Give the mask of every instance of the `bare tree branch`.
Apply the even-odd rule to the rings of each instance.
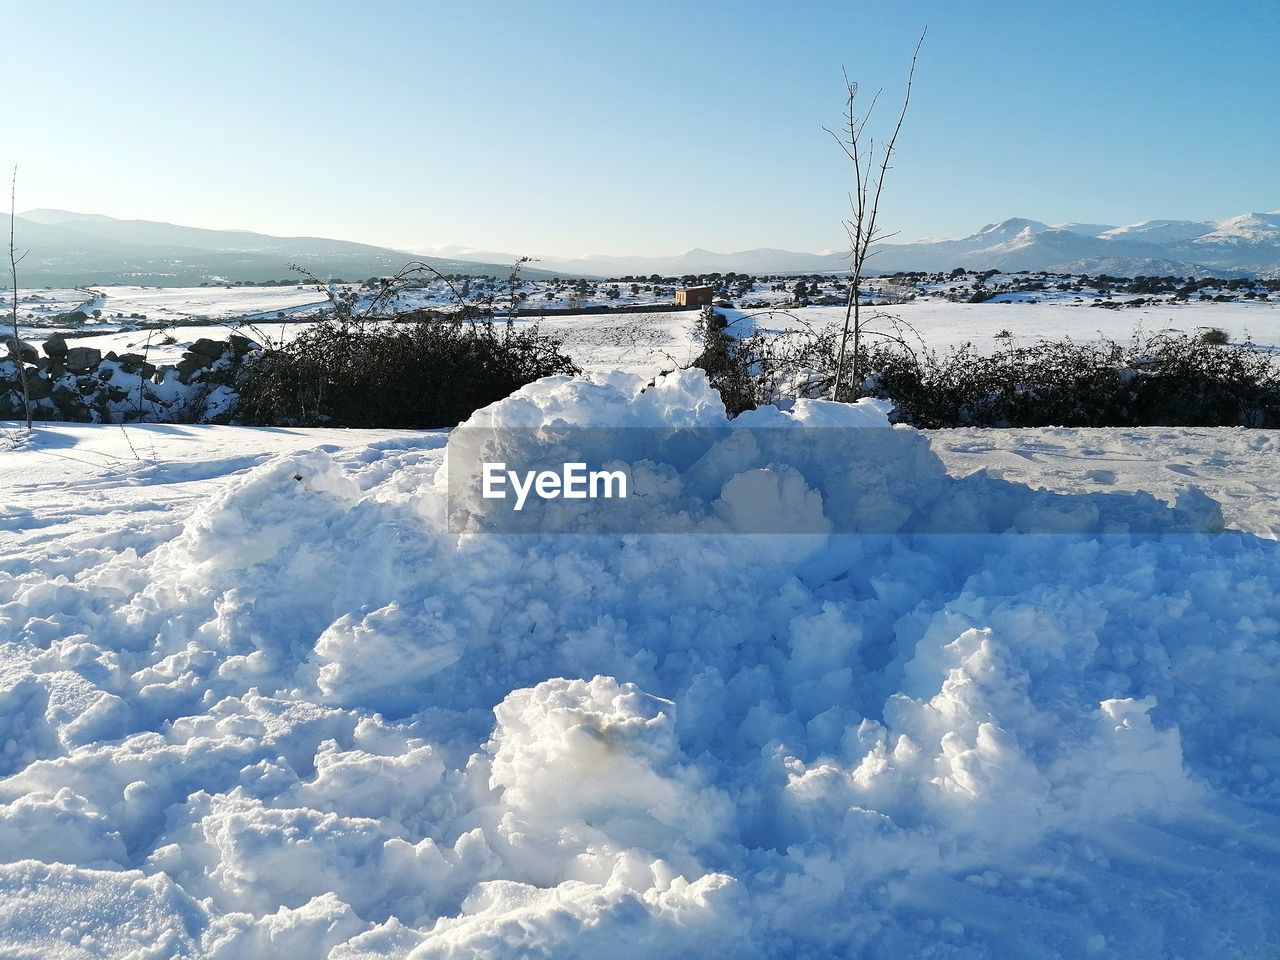
[[[19,336],[18,315],[18,292],[17,265],[26,255],[25,251],[21,256],[16,255],[15,237],[17,164],[13,168],[11,185],[10,224],[10,237],[9,250],[11,270],[12,293],[11,300],[11,315],[13,334],[10,352],[19,370],[27,432],[33,432],[30,395],[25,362],[22,356],[22,342]]]
[[[879,161],[877,165],[877,144],[873,137],[867,136],[864,152],[863,140],[867,124],[881,92],[876,93],[863,116],[859,119],[856,106],[857,84],[850,81],[845,70],[847,140],[834,136],[853,165],[855,190],[851,198],[852,219],[844,223],[850,241],[849,291],[846,300],[846,311],[839,343],[832,397],[839,400],[844,386],[846,356],[850,331],[853,336],[852,379],[856,386],[862,382],[861,347],[865,321],[862,316],[860,286],[867,260],[876,253],[870,247],[897,233],[886,234],[878,229],[877,221],[884,182],[909,105],[917,60],[927,32],[927,27],[921,34],[913,53],[902,103],[895,126],[888,140],[879,150]]]

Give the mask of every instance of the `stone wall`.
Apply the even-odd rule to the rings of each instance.
[[[0,363],[0,420],[24,417],[19,362],[25,369],[33,419],[109,423],[132,422],[227,422],[234,412],[239,388],[253,359],[262,351],[258,343],[236,334],[225,340],[202,338],[193,342],[177,364],[156,366],[142,354],[106,352],[90,346],[74,346],[57,333],[45,340],[40,348],[29,342],[3,338]]]

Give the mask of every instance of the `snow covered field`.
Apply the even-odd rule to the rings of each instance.
[[[911,303],[873,309],[894,315],[914,326],[929,349],[941,350],[970,341],[979,352],[990,353],[1008,346],[995,335],[1007,330],[1019,346],[1069,336],[1079,341],[1107,338],[1127,342],[1138,328],[1148,333],[1167,331],[1194,334],[1210,326],[1225,329],[1233,342],[1251,341],[1262,346],[1280,347],[1280,303],[1167,304],[1129,308],[1101,309],[1063,301],[1031,303],[993,301],[979,304],[954,303],[922,299]],[[843,307],[810,307],[781,313],[757,313],[756,325],[761,329],[782,331],[807,325],[817,327],[844,319]]]
[[[1082,341],[1103,337],[1126,342],[1136,331],[1196,333],[1210,327],[1223,328],[1234,343],[1248,341],[1280,350],[1280,302],[1188,303],[1106,309],[1093,308],[1062,293],[1037,302],[992,301],[976,305],[928,297],[882,309],[913,325],[929,348],[940,351],[970,341],[979,352],[994,352],[1010,344],[996,335],[1008,331],[1018,345],[1069,336]],[[107,351],[143,353],[154,364],[175,364],[189,344],[202,337],[225,339],[232,332],[275,343],[289,340],[310,325],[308,319],[323,303],[316,291],[285,288],[107,288],[103,320],[74,328],[52,324],[23,327],[22,336],[36,342],[56,331],[72,333],[76,344]],[[696,312],[575,314],[538,317],[539,299],[526,304],[518,323],[532,323],[563,339],[565,351],[585,371],[623,370],[649,375],[689,364],[700,352]],[[732,328],[739,332],[819,328],[843,319],[843,307],[810,307],[727,312],[731,317],[748,316]],[[83,291],[45,291],[45,308],[67,310],[83,300]],[[114,318],[115,312],[136,309],[152,320],[176,324],[161,330],[142,328]],[[423,304],[443,304],[439,290],[423,294]],[[204,317],[217,319],[210,324],[194,321]]]
[[[911,456],[876,464],[835,446],[765,465],[739,447],[716,455],[723,499],[792,516],[853,483],[902,523],[896,535],[507,536],[449,533],[443,519],[445,434],[156,426],[42,426],[32,441],[8,431],[0,457],[0,776],[0,955],[20,957],[674,957],[1266,957],[1280,939],[1280,761],[1277,441],[1261,430],[895,431]],[[644,379],[618,374],[544,381],[476,415],[473,426],[723,426],[721,405],[697,372],[670,376],[642,394]],[[792,412],[747,415],[747,424],[783,431],[837,428],[832,437],[886,430],[880,409],[800,402]],[[590,327],[614,367],[658,352],[633,329]],[[1085,532],[1039,535],[1050,502],[1024,483],[1067,493],[1049,511]],[[975,533],[937,536],[922,517],[965,514]],[[697,473],[674,462],[656,467],[697,495]],[[1192,482],[1220,501],[1228,530],[1217,534],[1212,505],[1184,488]],[[982,306],[1010,319],[1033,307]]]
[[[537,320],[521,319],[520,323],[537,322],[541,330],[562,338],[565,352],[586,371],[616,369],[652,375],[659,371],[689,364],[700,353],[700,341],[695,332],[696,312],[601,314],[557,316]],[[273,321],[247,325],[231,321],[220,324],[188,324],[163,330],[135,329],[77,336],[74,345],[95,347],[103,352],[141,353],[153,364],[176,364],[192,343],[201,338],[225,340],[230,333],[238,333],[259,341],[268,340],[273,344],[287,342],[310,326],[310,321],[281,322]],[[36,342],[53,331],[27,331],[23,335]]]
[[[1038,429],[960,429],[929,431],[932,446],[951,472],[963,475],[978,470],[1021,483],[1061,492],[1144,491],[1171,502],[1187,485],[1194,485],[1220,503],[1228,526],[1274,539],[1280,536],[1280,435],[1274,431],[1225,428],[1153,428],[1119,429],[1042,428]]]
[[[58,315],[77,310],[89,314],[99,310],[101,321],[140,319],[161,323],[183,323],[207,320],[251,319],[256,320],[274,318],[277,313],[307,312],[325,305],[326,299],[314,289],[300,285],[259,287],[179,287],[109,286],[98,288],[62,288],[20,291],[19,313],[23,321],[37,325],[54,324]]]

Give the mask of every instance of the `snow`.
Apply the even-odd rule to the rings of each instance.
[[[1280,238],[1280,214],[1273,213],[1248,213],[1225,219],[1217,223],[1211,237],[1228,241],[1244,241],[1256,243],[1273,242]]]
[[[88,314],[99,309],[103,320],[144,318],[150,321],[168,324],[205,321],[221,321],[245,318],[257,321],[274,319],[279,311],[288,314],[310,311],[327,304],[325,297],[310,286],[300,284],[296,286],[162,287],[130,286],[104,286],[96,288],[64,288],[20,290],[20,315],[24,320],[41,321],[51,320],[58,314],[78,309]]]
[[[636,431],[719,430],[723,440],[695,465],[676,455],[649,463],[653,477],[679,479],[683,508],[724,522],[720,533],[504,535],[448,526],[448,433],[73,425],[6,433],[0,527],[0,955],[55,957],[506,957],[831,956],[1064,957],[1260,956],[1280,938],[1272,891],[1280,878],[1280,711],[1271,692],[1280,677],[1274,443],[1264,431],[945,431],[932,435],[888,426],[881,406],[808,402],[727,422],[719,399],[695,370],[658,379],[618,371],[543,380],[476,414],[465,428],[504,437],[604,428],[620,461],[643,451]],[[898,516],[894,533],[732,533],[733,506],[841,518],[840,491],[872,491],[876,517]],[[942,515],[962,518],[967,533],[937,533]],[[1070,519],[1074,533],[1043,533],[1052,519]],[[1185,480],[1222,499],[1223,533],[1213,504]],[[904,457],[874,456],[888,437]]]
[[[864,292],[872,302],[914,296],[912,301],[874,308],[899,318],[916,330],[927,347],[940,352],[967,342],[984,354],[1008,348],[1010,342],[995,335],[1008,330],[1018,345],[1069,336],[1081,341],[1104,337],[1127,342],[1137,331],[1194,333],[1210,327],[1225,329],[1232,340],[1280,348],[1280,301],[1152,303],[1151,298],[1117,293],[1102,298],[1094,288],[1058,290],[1056,278],[1043,289],[1001,293],[985,304],[956,303],[946,299],[952,289],[965,300],[972,291],[973,277],[901,286],[889,281],[873,281]],[[325,302],[314,289],[288,287],[178,288],[104,287],[100,290],[22,291],[23,338],[37,344],[56,330],[68,334],[71,345],[142,354],[153,364],[175,364],[192,342],[203,337],[220,340],[235,332],[269,346],[287,342],[308,328]],[[696,311],[566,313],[540,316],[538,310],[625,304],[648,306],[671,301],[671,287],[647,284],[633,297],[628,283],[616,283],[623,295],[613,301],[602,292],[612,284],[600,283],[580,299],[568,284],[527,283],[529,296],[515,322],[521,326],[533,325],[563,341],[563,350],[586,372],[617,370],[649,376],[689,365],[700,353]],[[768,332],[816,328],[843,321],[844,306],[791,307],[794,277],[783,283],[760,282],[738,299],[742,309],[729,315],[753,317],[755,328]],[[402,307],[439,307],[449,304],[451,295],[441,283],[405,295]],[[73,326],[54,322],[53,316],[85,304],[90,294],[104,313],[101,320]],[[505,295],[504,283],[476,279],[471,292]],[[1026,277],[1002,274],[989,278],[987,285],[1027,281]],[[156,328],[127,319],[132,312],[168,326]],[[832,278],[819,294],[845,299]],[[750,328],[745,320],[730,328],[738,333]],[[1018,230],[1031,229],[1032,221],[1017,221]],[[1126,305],[1141,298],[1143,306]]]
[[[1061,292],[1002,293],[989,303],[973,304],[927,299],[881,308],[913,326],[930,348],[941,351],[968,341],[983,354],[1007,348],[1010,342],[995,335],[1008,330],[1020,346],[1065,335],[1083,341],[1106,337],[1126,343],[1137,331],[1193,334],[1209,327],[1225,329],[1233,342],[1251,341],[1280,349],[1280,304],[1271,302],[1204,303],[1093,309]],[[688,365],[700,353],[696,312],[572,314],[539,318],[531,313],[517,321],[520,325],[536,324],[542,331],[562,339],[564,352],[586,372],[603,373],[613,369],[649,376]],[[154,364],[175,364],[194,341],[203,337],[224,340],[231,332],[274,344],[286,342],[304,331],[311,321],[271,322],[247,325],[232,320],[222,324],[189,324],[158,331],[149,329],[100,332],[80,331],[71,345],[143,354]],[[740,333],[754,328],[769,332],[814,328],[843,321],[843,307],[810,307],[725,311],[731,316],[750,316],[730,329]],[[26,329],[23,337],[37,343],[51,331]]]
[[[1280,438],[1274,431],[1227,428],[1151,428],[1113,429],[1078,428],[992,429],[967,428],[930,432],[931,446],[952,473],[963,475],[982,470],[988,475],[1064,493],[1101,490],[1146,491],[1170,502],[1191,483],[1220,503],[1228,526],[1273,538],[1280,536],[1280,474],[1274,468],[1280,461]]]
[[[1071,295],[1048,293],[1000,295],[991,302],[974,304],[927,300],[878,308],[912,325],[929,348],[944,352],[950,346],[970,342],[978,352],[989,353],[1008,348],[1008,342],[995,335],[1008,330],[1017,346],[1069,336],[1081,342],[1103,337],[1127,343],[1136,331],[1194,334],[1210,326],[1225,329],[1233,343],[1251,339],[1255,344],[1280,347],[1280,303],[1166,304],[1102,310],[1066,301]],[[843,321],[843,307],[811,307],[783,312],[753,311],[758,329],[771,330],[803,329]],[[891,329],[885,322],[878,322],[878,329]]]
[[[95,302],[104,312],[101,320],[72,325],[55,321],[54,316],[85,305],[86,291],[23,291],[21,337],[37,345],[56,331],[67,335],[72,346],[91,346],[103,352],[140,353],[154,365],[176,364],[192,343],[201,338],[225,340],[229,334],[240,334],[270,347],[288,342],[307,329],[327,302],[312,289],[299,290],[289,287],[253,288],[107,288]],[[653,373],[689,363],[701,350],[696,335],[697,312],[590,313],[538,316],[538,307],[565,309],[569,302],[537,300],[515,319],[520,326],[533,325],[564,340],[565,352],[585,370],[618,370]],[[406,298],[406,306],[441,306],[449,302],[442,289],[433,288]],[[610,303],[602,296],[587,300],[584,305]],[[146,320],[128,320],[134,312]],[[629,302],[650,303],[652,297]]]
[[[1213,232],[1213,224],[1192,221],[1155,219],[1110,229],[1099,234],[1105,238],[1128,240],[1137,240],[1148,243],[1161,244],[1192,240]]]
[[[650,313],[569,315],[527,319],[526,323],[536,323],[540,331],[561,338],[565,353],[586,372],[602,372],[613,370],[649,375],[691,363],[701,351],[701,342],[696,333],[697,312]]]

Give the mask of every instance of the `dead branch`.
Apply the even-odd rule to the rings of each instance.
[[[850,333],[853,337],[852,378],[855,384],[861,384],[861,343],[866,322],[862,316],[860,287],[867,260],[876,253],[870,246],[895,234],[884,234],[878,227],[879,209],[884,183],[909,106],[918,56],[927,32],[927,28],[921,34],[912,56],[904,96],[896,123],[888,140],[879,149],[879,160],[877,164],[877,145],[873,137],[867,137],[864,151],[863,142],[866,127],[879,97],[879,90],[860,119],[858,115],[856,101],[859,87],[844,74],[846,88],[845,139],[824,127],[837,141],[853,166],[855,189],[850,196],[851,218],[844,224],[850,243],[849,289],[839,345],[832,397],[838,400],[844,385],[845,361]]]
[[[22,392],[27,432],[33,431],[30,396],[26,368],[22,355],[22,342],[19,336],[18,313],[18,290],[17,267],[26,254],[20,256],[16,253],[15,238],[16,204],[16,186],[17,164],[13,168],[11,187],[9,256],[10,260],[12,289],[11,304],[11,315],[13,335],[11,354],[18,367]]]

